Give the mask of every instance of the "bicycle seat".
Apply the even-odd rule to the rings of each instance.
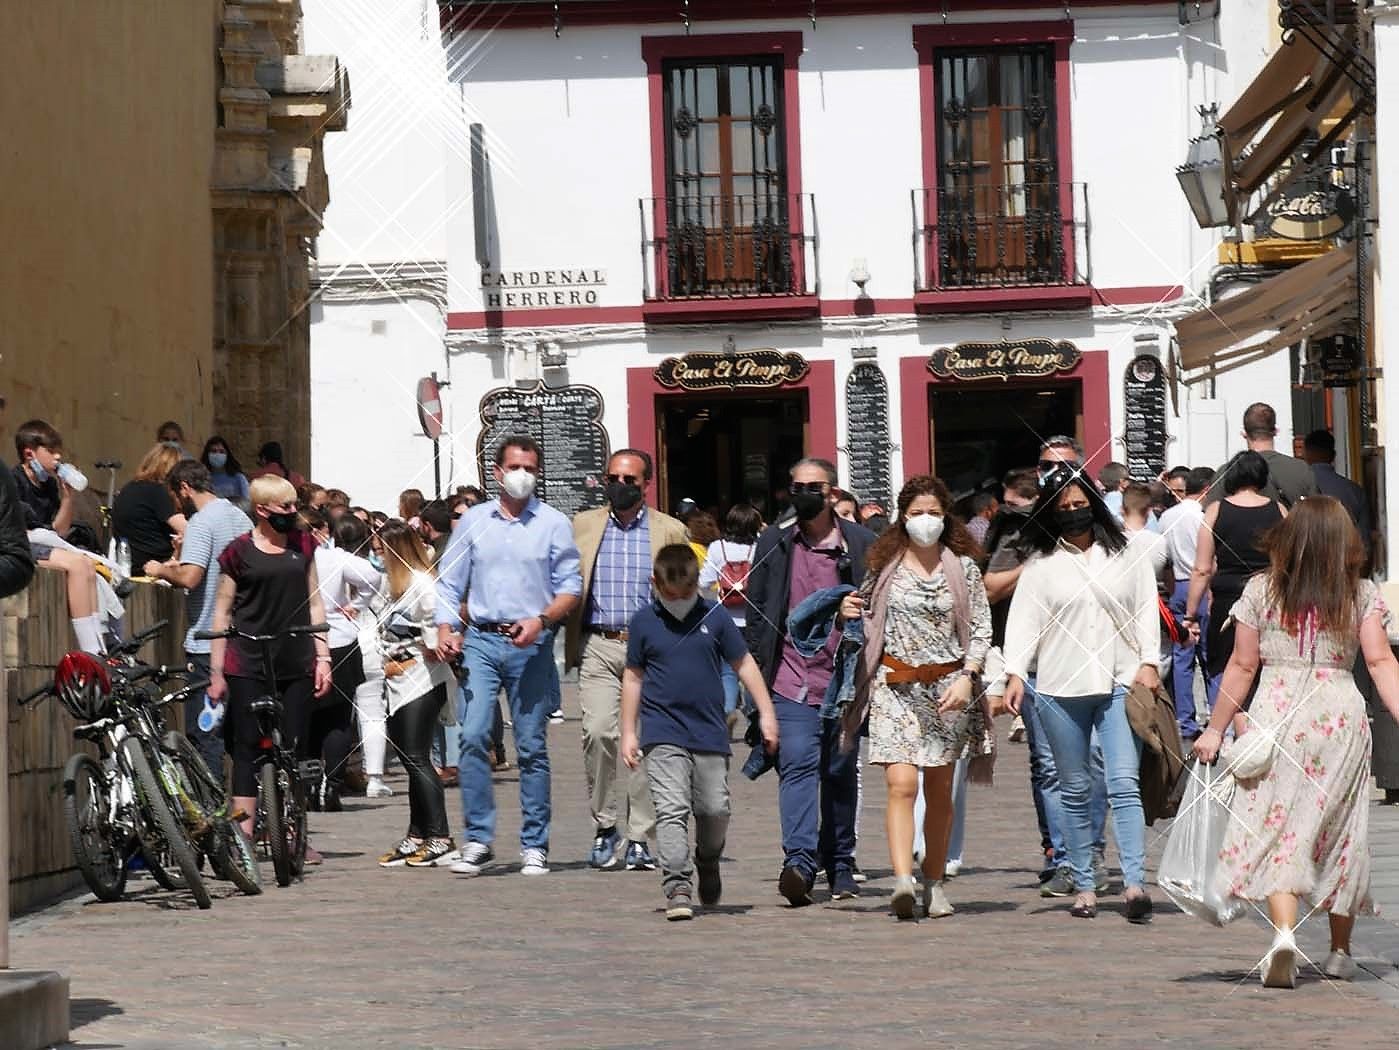
[[[251,702],[249,706],[250,711],[255,714],[269,713],[280,714],[282,707],[281,701],[274,697],[262,697]]]

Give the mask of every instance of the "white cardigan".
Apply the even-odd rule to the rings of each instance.
[[[1050,554],[1032,556],[1018,580],[1008,614],[1005,645],[1006,672],[1026,680],[1034,669],[1036,690],[1057,698],[1108,695],[1115,684],[1130,685],[1143,663],[1156,664],[1161,643],[1157,591],[1149,559],[1141,547],[1134,545],[1114,555],[1096,543],[1085,552],[1061,541]]]

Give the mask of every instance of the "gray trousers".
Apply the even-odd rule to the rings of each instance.
[[[598,832],[618,826],[620,806],[625,839],[646,843],[655,831],[655,817],[644,765],[636,770],[618,767],[620,736],[620,705],[621,683],[626,660],[626,642],[588,633],[584,639],[579,675],[583,754],[592,816]]]
[[[701,869],[717,865],[724,848],[730,815],[730,800],[727,782],[729,756],[711,752],[693,752],[677,745],[657,744],[647,749],[645,765],[656,816],[656,842],[662,871],[664,892],[668,899],[679,893],[692,895],[692,869],[688,825],[692,813],[696,824],[695,861]]]

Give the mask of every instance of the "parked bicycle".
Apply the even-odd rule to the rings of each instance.
[[[250,634],[231,627],[221,631],[200,631],[195,633],[195,639],[209,640],[238,638],[259,646],[265,694],[251,702],[249,709],[258,726],[257,781],[258,785],[257,828],[272,860],[277,884],[284,888],[303,873],[307,849],[306,802],[308,788],[320,784],[323,764],[317,759],[298,762],[293,750],[284,739],[281,725],[283,705],[277,691],[273,644],[282,639],[328,632],[328,624],[292,628],[276,634]]]

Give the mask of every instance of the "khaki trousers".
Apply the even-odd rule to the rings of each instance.
[[[618,827],[629,841],[646,842],[654,835],[656,820],[644,761],[635,771],[622,766],[620,773],[624,779],[626,809],[624,827],[618,825],[620,798],[613,800],[613,789],[619,776],[620,696],[627,647],[625,642],[595,634],[585,634],[579,676],[583,752],[593,820],[598,830]]]

